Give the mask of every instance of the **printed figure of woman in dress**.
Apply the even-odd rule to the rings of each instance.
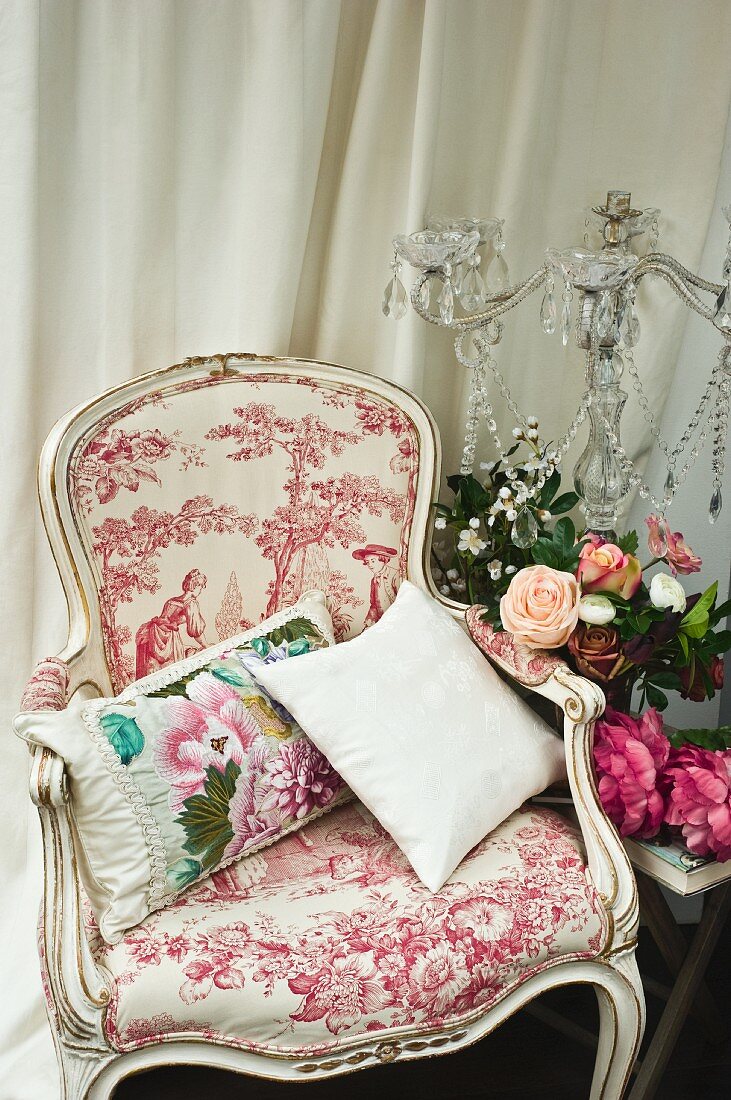
[[[207,583],[207,578],[199,569],[193,569],[183,578],[181,594],[166,601],[159,615],[142,624],[136,634],[136,675],[138,679],[204,648],[209,645],[205,638],[206,623],[202,616],[198,600]],[[187,634],[187,641],[180,635],[183,626]]]
[[[394,600],[398,590],[400,581],[397,573],[393,566],[392,559],[398,555],[395,548],[372,544],[368,545],[352,552],[353,559],[362,561],[373,574],[370,586],[370,607],[364,623],[365,628],[376,623]]]

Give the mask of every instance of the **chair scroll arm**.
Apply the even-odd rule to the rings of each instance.
[[[65,1045],[83,1050],[110,1050],[103,1031],[103,1013],[110,999],[112,985],[111,976],[98,966],[92,954],[85,928],[75,838],[71,819],[67,776],[63,759],[47,747],[33,746],[30,776],[30,796],[39,811],[42,831],[44,856],[44,888],[41,929],[46,976],[53,1005],[52,1011]],[[24,690],[20,707],[26,712],[64,709],[68,702],[68,688],[72,679],[71,670],[60,658],[49,658],[39,663]]]
[[[605,697],[598,685],[574,673],[562,659],[551,652],[532,649],[516,644],[509,632],[496,632],[480,619],[485,608],[477,606],[467,610],[466,621],[473,640],[491,661],[518,683],[557,704],[564,712],[564,739],[568,779],[574,805],[586,848],[589,871],[611,920],[611,949],[616,950],[635,939],[639,915],[636,883],[628,856],[613,824],[607,816],[598,794],[593,763],[594,724],[604,711]]]

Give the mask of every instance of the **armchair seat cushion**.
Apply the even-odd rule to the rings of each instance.
[[[295,1057],[332,1051],[355,1037],[404,1029],[411,1033],[465,1023],[484,1012],[528,976],[567,958],[596,958],[607,939],[606,919],[598,896],[586,874],[585,855],[576,829],[554,811],[530,806],[516,811],[470,853],[436,895],[421,884],[401,851],[361,803],[355,801],[307,825],[305,829],[197,884],[165,910],[156,911],[112,948],[90,929],[94,953],[113,976],[115,988],[105,1021],[109,1042],[121,1052],[164,1040],[202,1038],[261,1053]]]

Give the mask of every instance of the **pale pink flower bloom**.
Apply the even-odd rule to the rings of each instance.
[[[665,819],[671,825],[680,826],[688,850],[699,855],[713,854],[719,862],[731,861],[731,751],[711,751],[687,744],[679,749],[672,749],[665,774],[670,784],[668,803]]]
[[[336,1034],[358,1022],[363,1015],[374,1014],[386,1006],[391,998],[380,982],[374,963],[366,955],[358,954],[343,958],[336,958],[313,975],[299,974],[288,980],[290,991],[305,995],[299,1011],[289,1014],[294,1021],[310,1022],[324,1018],[326,1026],[332,1033]]]
[[[187,686],[188,698],[169,698],[168,711],[171,724],[158,735],[154,750],[154,766],[159,776],[170,784],[169,802],[172,812],[178,812],[187,798],[203,791],[206,769],[212,765],[222,772],[230,760],[241,766],[251,745],[260,733],[259,726],[246,708],[239,694],[209,672],[203,672]]]
[[[425,1009],[432,1017],[442,1016],[469,983],[470,976],[465,964],[464,954],[455,951],[450,944],[443,942],[418,956],[412,968],[408,980],[410,1006]]]
[[[513,913],[509,908],[490,898],[477,898],[455,905],[451,911],[451,921],[456,930],[463,936],[468,935],[480,942],[485,943],[497,941],[509,932],[513,923]]]
[[[331,802],[342,786],[342,780],[329,762],[311,741],[304,737],[293,742],[281,744],[278,756],[269,762],[262,782],[271,788],[261,802],[261,810],[277,809],[285,816],[300,819]]]
[[[671,532],[659,515],[651,514],[645,520],[648,530],[648,547],[654,557],[666,559],[673,575],[682,574],[686,575],[699,572],[703,562],[686,543],[681,532]],[[665,528],[661,533],[661,523]]]
[[[639,720],[608,707],[605,716],[596,723],[594,750],[594,758],[599,781],[598,788],[602,803],[610,819],[617,825],[622,836],[652,837],[657,833],[663,820],[664,804],[662,795],[657,789],[658,775],[666,764],[670,748],[669,742],[663,731],[662,720],[656,709],[651,708]]]

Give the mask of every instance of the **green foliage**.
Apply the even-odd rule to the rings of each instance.
[[[714,729],[694,728],[673,731],[668,733],[668,737],[672,745],[677,748],[685,744],[692,744],[713,751],[722,751],[731,749],[731,726],[725,725]]]
[[[167,882],[170,889],[176,892],[185,888],[197,880],[203,872],[203,867],[199,861],[191,858],[183,858],[176,861],[172,866],[167,869],[166,876]]]
[[[639,542],[638,534],[635,530],[631,530],[624,535],[617,538],[616,545],[621,549],[624,554],[629,554],[636,555],[638,550]]]
[[[145,744],[145,738],[136,721],[129,716],[117,713],[107,713],[100,716],[100,724],[110,743],[119,756],[123,764],[127,765],[142,752]]]
[[[183,809],[175,820],[185,831],[187,839],[183,846],[185,850],[198,857],[204,870],[215,865],[222,859],[225,848],[234,837],[228,815],[229,807],[241,769],[234,761],[229,760],[222,774],[213,764],[207,768],[203,794],[195,795],[185,800]]]
[[[552,536],[539,538],[532,548],[532,557],[534,562],[559,570],[574,573],[577,569],[581,549],[586,544],[586,540],[576,543],[576,532],[573,522],[565,516],[556,523]]]

